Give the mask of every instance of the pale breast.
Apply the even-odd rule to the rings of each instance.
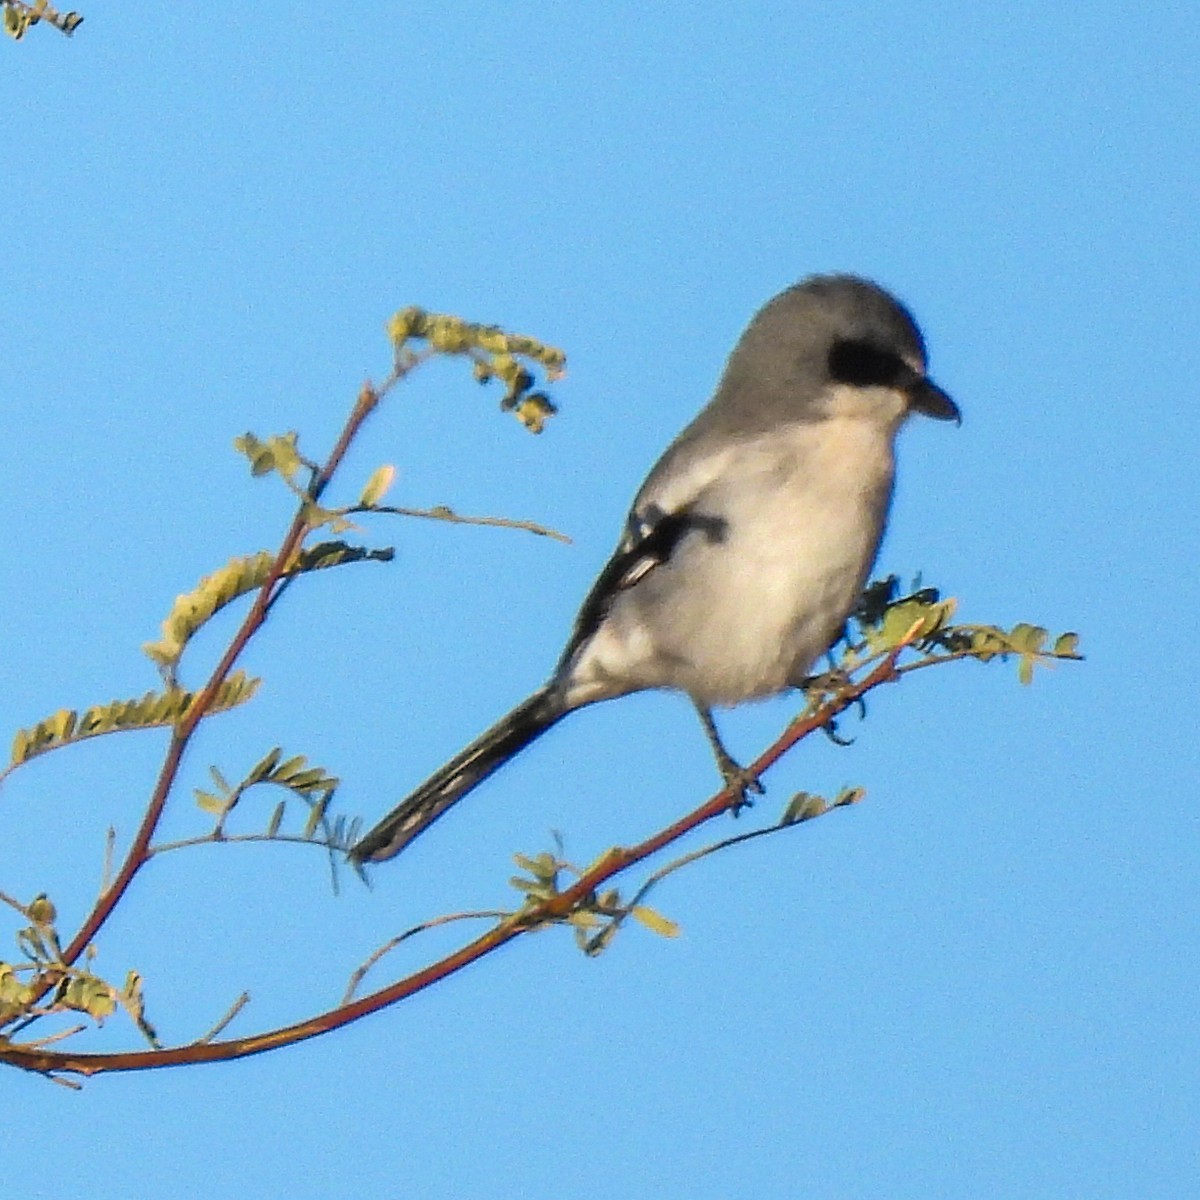
[[[878,547],[891,494],[893,467],[891,430],[855,414],[800,426],[722,451],[721,470],[711,474],[687,508],[706,524],[686,535],[668,561],[648,572],[634,587],[616,597],[607,618],[578,656],[572,675],[595,698],[641,688],[677,687],[706,705],[726,705],[774,694],[800,682],[838,633],[858,597]]]

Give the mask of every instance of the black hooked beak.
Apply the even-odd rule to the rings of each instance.
[[[960,410],[951,397],[940,387],[924,376],[916,376],[906,388],[911,409],[938,420],[953,420],[961,426],[962,419]]]

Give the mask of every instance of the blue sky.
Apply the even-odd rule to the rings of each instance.
[[[404,1005],[299,1048],[227,1066],[98,1079],[79,1094],[9,1072],[5,1088],[27,1196],[58,1195],[67,1176],[93,1195],[448,1196],[1180,1197],[1195,1188],[1199,1114],[1197,734],[1188,636],[1197,572],[1197,62],[1200,21],[1185,5],[1010,5],[1000,19],[968,5],[429,5],[350,12],[271,4],[91,9],[71,42],[44,28],[1,48],[6,111],[5,372],[8,585],[1,596],[4,727],[154,686],[141,654],[174,596],[230,557],[276,543],[289,512],[280,489],[249,479],[230,439],[297,428],[310,454],[325,451],[363,378],[386,373],[385,319],[412,302],[545,337],[571,356],[550,431],[532,439],[454,364],[436,365],[395,396],[351,456],[348,479],[396,463],[395,502],[532,518],[570,532],[570,548],[517,533],[408,522],[371,528],[399,551],[392,566],[351,568],[293,589],[245,664],[267,680],[257,703],[207,726],[185,764],[189,787],[215,762],[232,775],[278,743],[342,776],[341,808],[373,818],[542,679],[648,465],[705,399],[744,321],[768,296],[814,270],[869,274],[906,299],[926,330],[933,374],[961,403],[963,427],[917,424],[902,436],[899,491],[878,571],[922,576],[959,598],[964,619],[1078,629],[1088,658],[1020,688],[1011,665],[927,671],[877,695],[851,749],[810,742],[768,777],[767,814],[796,790],[868,789],[857,808],[711,860],[661,888],[654,902],[684,927],[675,942],[632,929],[593,962],[556,931],[528,939]],[[576,714],[400,861],[334,897],[317,855],[293,847],[197,849],[152,864],[100,940],[100,968],[146,974],[152,1017],[173,1042],[201,1034],[245,986],[254,996],[234,1031],[248,1033],[331,1004],[353,966],[398,929],[437,912],[509,902],[510,852],[546,849],[556,828],[578,860],[650,832],[708,794],[712,766],[686,703],[647,695]],[[49,890],[68,923],[94,898],[106,825],[132,831],[162,744],[152,735],[94,744],[30,767],[0,793],[0,888],[23,897]],[[783,700],[729,714],[723,728],[744,755],[767,744],[795,706]],[[203,826],[183,790],[165,822],[179,836]]]

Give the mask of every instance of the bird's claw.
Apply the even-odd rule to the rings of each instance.
[[[727,789],[735,794],[729,810],[734,817],[739,816],[742,810],[753,806],[754,802],[750,794],[764,795],[765,789],[758,776],[732,759],[720,764],[720,771]]]

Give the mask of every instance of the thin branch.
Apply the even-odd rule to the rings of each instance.
[[[110,885],[113,875],[113,866],[115,855],[116,830],[111,824],[106,831],[105,845],[100,892],[106,891]]]
[[[477,938],[438,961],[372,993],[289,1026],[230,1041],[185,1045],[159,1050],[104,1054],[55,1054],[11,1044],[0,1049],[0,1059],[36,1072],[72,1072],[88,1076],[102,1072],[153,1069],[169,1066],[231,1060],[298,1043],[353,1022],[430,987],[533,929],[565,919],[577,906],[610,879],[720,815],[740,801],[736,786],[725,788],[676,822],[632,847],[611,849],[564,891],[504,919]],[[759,776],[800,740],[852,705],[865,692],[897,678],[896,659],[919,629],[920,623],[868,673],[790,724],[781,735],[748,769]]]
[[[201,845],[224,845],[224,844],[277,842],[315,846],[328,851],[347,851],[349,846],[299,835],[279,834],[270,835],[263,833],[232,835],[222,834],[218,836],[211,833],[150,846],[147,852],[148,857],[183,848]]]
[[[486,516],[463,516],[444,506],[439,505],[428,509],[378,505],[374,506],[356,505],[343,510],[347,514],[372,514],[377,513],[430,519],[464,525],[500,527],[526,531],[541,536],[550,538],[571,545],[571,538],[556,530],[532,521]]]
[[[198,1044],[205,1044],[211,1042],[217,1035],[223,1031],[250,1000],[250,993],[242,992],[222,1018],[204,1035],[198,1039]]]
[[[27,1044],[32,1048],[42,1049],[47,1046],[64,1040],[86,1030],[88,1026],[84,1024],[80,1024],[39,1039]]]
[[[651,890],[665,878],[683,868],[713,854],[756,839],[805,825],[811,820],[857,803],[861,792],[854,799],[829,804],[823,809],[802,819],[781,822],[721,839],[682,856],[651,873],[642,883],[623,907],[624,911],[619,916],[616,923],[623,921],[631,909],[640,903]]]
[[[526,933],[567,920],[574,912],[594,910],[598,890],[608,881],[729,810],[741,801],[736,787],[727,787],[670,825],[630,847],[614,847],[581,873],[574,883],[511,914],[452,914],[417,925],[375,951],[351,978],[344,1001],[335,1008],[286,1027],[223,1042],[208,1041],[164,1049],[111,1054],[52,1053],[31,1044],[0,1044],[0,1060],[40,1073],[71,1072],[87,1076],[108,1071],[128,1071],[235,1059],[294,1044],[347,1025],[430,987]],[[896,659],[919,638],[925,620],[916,621],[897,645],[856,666],[860,676],[814,700],[747,769],[759,777],[802,739],[823,727],[875,688],[918,668],[979,654],[927,648],[921,660],[898,668]],[[366,973],[392,948],[420,931],[474,915],[499,917],[497,923],[480,936],[440,960],[358,999],[350,998]],[[639,898],[663,876],[718,849],[778,831],[784,824],[729,837],[682,857],[651,875],[636,894]],[[1034,651],[1031,657],[1042,662],[1071,655]]]
[[[28,907],[5,892],[0,891],[0,902],[8,905],[14,909],[24,918],[32,921]]]
[[[359,985],[368,972],[386,955],[405,941],[422,932],[457,921],[483,919],[501,920],[511,916],[510,912],[503,910],[480,910],[448,914],[422,922],[394,937],[374,951],[351,975],[339,1006],[344,1006],[350,1002]]]
[[[176,727],[144,815],[120,869],[109,887],[103,892],[64,951],[63,961],[69,965],[75,962],[102,927],[149,857],[148,851],[168,797],[174,785],[185,750],[195,730],[211,706],[220,688],[250,640],[265,620],[284,572],[309,531],[306,505],[301,505],[295,514],[272,565],[239,628],[206,683]],[[382,395],[398,381],[407,368],[398,363],[379,391],[365,383],[324,466],[312,480],[311,501],[315,504],[338,468],[357,433],[378,404]],[[35,986],[34,1003],[53,985],[47,977]]]

